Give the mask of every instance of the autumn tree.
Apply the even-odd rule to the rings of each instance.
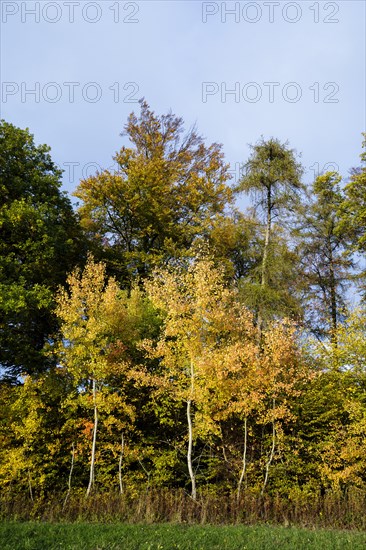
[[[87,408],[91,402],[93,413],[92,443],[90,465],[90,474],[87,495],[89,495],[94,484],[97,435],[101,412],[107,413],[113,419],[113,411],[118,411],[119,422],[115,415],[115,420],[121,428],[130,422],[134,415],[133,407],[125,401],[120,377],[117,390],[113,383],[113,376],[126,377],[129,361],[125,353],[125,346],[122,340],[133,328],[127,318],[127,313],[124,301],[120,295],[119,286],[113,278],[106,281],[105,264],[95,263],[90,256],[83,273],[75,271],[67,279],[69,289],[62,289],[57,298],[57,314],[61,321],[62,340],[58,354],[60,366],[65,369],[74,381],[74,393],[80,404]]]
[[[221,146],[214,144],[207,146],[194,128],[185,133],[182,119],[170,113],[160,116],[153,113],[145,101],[140,101],[141,111],[139,116],[133,113],[129,116],[124,134],[131,142],[132,147],[123,147],[114,157],[118,167],[114,172],[107,170],[81,181],[75,193],[82,202],[79,212],[82,225],[95,242],[99,243],[105,257],[121,279],[129,279],[136,276],[145,277],[153,267],[183,255],[198,235],[207,235],[214,219],[223,212],[232,199],[232,193],[227,183],[230,177],[227,166],[224,162]]]
[[[268,482],[270,470],[277,450],[280,455],[286,425],[295,419],[295,410],[294,405],[302,392],[304,385],[312,379],[313,375],[311,368],[306,359],[295,324],[285,319],[280,322],[272,322],[263,335],[262,352],[261,356],[263,377],[262,383],[265,393],[265,398],[258,419],[258,424],[264,426],[270,426],[270,449],[265,459],[264,478],[261,492],[263,495]]]
[[[317,405],[319,409],[318,414],[311,423],[310,429],[305,426],[306,432],[312,432],[317,422],[321,431],[315,448],[312,440],[312,447],[317,449],[317,468],[324,487],[329,487],[334,491],[342,491],[347,487],[354,486],[363,487],[365,476],[366,398],[366,313],[364,307],[358,307],[349,313],[345,318],[342,324],[338,324],[336,335],[337,346],[326,346],[319,344],[316,347],[318,358],[318,363],[322,370],[317,390]]]
[[[250,416],[258,423],[266,424],[270,423],[272,427],[272,450],[267,461],[265,487],[277,444],[277,432],[291,415],[287,401],[290,395],[297,395],[299,380],[303,380],[307,375],[294,334],[295,328],[279,323],[267,327],[263,335],[262,347],[258,345],[257,331],[250,311],[241,303],[236,289],[228,287],[224,267],[219,267],[209,257],[201,256],[186,267],[160,270],[146,283],[147,292],[153,303],[164,312],[164,323],[161,335],[156,344],[144,343],[149,356],[160,360],[160,369],[149,378],[157,393],[166,394],[174,401],[186,404],[188,445],[187,450],[187,462],[192,488],[192,497],[196,499],[196,478],[193,466],[193,444],[199,440],[208,441],[212,436],[222,438],[220,426],[231,418],[239,419],[243,423],[244,435],[244,451],[238,489],[239,498],[246,467],[247,431],[247,421]]]
[[[61,172],[53,163],[47,145],[36,145],[30,133],[1,120],[0,127],[0,316],[0,364],[7,379],[15,382],[21,373],[30,374],[42,372],[50,366],[48,357],[44,352],[44,344],[57,332],[57,320],[53,313],[53,295],[58,285],[65,281],[67,272],[76,264],[83,252],[78,226],[69,199],[61,191]]]
[[[15,489],[15,493],[22,494],[32,500],[63,490],[65,470],[68,466],[67,461],[68,444],[62,433],[64,418],[61,409],[61,404],[67,395],[67,385],[62,377],[58,377],[56,370],[51,370],[36,377],[26,376],[21,384],[10,387],[6,384],[0,384],[0,450],[1,465],[0,470],[0,482],[4,491]]]
[[[229,290],[225,288],[223,272],[214,266],[212,260],[202,258],[193,262],[187,268],[165,269],[155,272],[153,278],[146,283],[147,292],[153,303],[164,312],[164,323],[161,335],[156,345],[146,342],[145,347],[150,357],[155,357],[160,360],[161,370],[152,380],[158,393],[167,392],[171,399],[186,404],[187,435],[188,439],[187,450],[187,463],[191,484],[192,499],[196,499],[196,478],[193,466],[193,447],[199,436],[215,431],[215,422],[209,412],[209,402],[217,391],[217,383],[220,367],[213,357],[225,344],[230,327],[231,316],[227,316],[232,300],[232,296]]]
[[[217,218],[214,222],[207,240],[210,251],[225,269],[228,278],[236,282],[237,284],[251,277],[253,273],[257,271],[260,264],[261,252],[261,231],[259,222],[254,216],[232,209],[231,211]]]

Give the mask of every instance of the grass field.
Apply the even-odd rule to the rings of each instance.
[[[37,523],[33,522],[25,523],[0,523],[0,550],[52,550],[56,549],[71,550],[172,550],[281,550],[286,549],[297,550],[306,549],[319,550],[350,549],[354,550],[366,548],[366,533],[351,531],[335,531],[263,526],[196,526],[166,525],[83,524],[79,523],[71,524]]]

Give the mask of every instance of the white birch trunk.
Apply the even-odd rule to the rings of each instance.
[[[90,475],[89,484],[87,489],[86,498],[90,495],[91,490],[94,485],[95,475],[95,459],[96,441],[97,437],[98,417],[98,410],[96,400],[96,382],[93,378],[93,391],[94,413],[94,424],[93,433],[92,450],[90,468]]]
[[[242,465],[241,475],[238,483],[237,492],[237,502],[239,503],[240,499],[241,489],[243,481],[245,476],[246,470],[246,465],[247,443],[247,418],[245,418],[244,425],[244,447]]]
[[[123,490],[122,471],[122,466],[124,451],[124,435],[122,431],[121,440],[121,449],[119,461],[119,478],[120,494],[123,494]]]
[[[191,393],[190,397],[187,401],[187,411],[188,433],[188,440],[187,461],[188,469],[191,481],[191,495],[193,500],[196,500],[196,484],[195,475],[193,471],[192,462],[193,433],[191,410],[192,399],[194,391],[194,371],[193,362],[191,361],[190,375],[191,379]]]
[[[71,489],[72,475],[74,466],[75,448],[74,443],[72,443],[72,457],[71,462],[69,475],[68,482],[68,491],[67,493],[64,501],[62,510],[64,510],[71,491]]]

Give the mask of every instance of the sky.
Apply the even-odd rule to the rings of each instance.
[[[138,100],[143,96],[158,115],[171,112],[183,118],[187,129],[195,124],[207,143],[222,142],[226,160],[230,163],[234,182],[240,177],[240,168],[250,153],[249,144],[272,137],[285,141],[300,154],[305,169],[304,182],[309,183],[322,171],[337,169],[346,178],[350,168],[358,165],[363,132],[366,127],[365,98],[366,4],[363,0],[315,1],[202,2],[195,0],[135,1],[0,1],[1,118],[33,133],[37,142],[50,145],[53,160],[64,170],[63,188],[71,193],[81,179],[105,168],[112,168],[114,153],[129,142],[121,134],[130,111],[139,112]]]

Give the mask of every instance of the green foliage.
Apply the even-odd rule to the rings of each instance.
[[[40,373],[50,365],[43,351],[45,343],[53,336],[57,328],[56,319],[52,313],[53,297],[57,285],[64,282],[67,273],[77,260],[76,249],[79,244],[77,223],[69,200],[60,190],[61,173],[52,162],[47,145],[36,146],[30,133],[1,120],[0,129],[0,311],[0,365],[5,369],[5,376],[14,381],[20,373]]]
[[[353,170],[349,181],[344,188],[345,196],[340,212],[341,216],[339,226],[339,233],[345,233],[351,237],[354,245],[355,249],[364,253],[366,250],[366,162],[366,134],[363,134],[364,140],[362,145],[364,150],[361,154],[361,167]]]
[[[304,281],[302,292],[304,304],[309,303],[310,307],[306,308],[308,327],[319,337],[329,336],[334,340],[338,324],[345,306],[344,295],[352,277],[351,269],[353,265],[350,249],[348,245],[349,240],[346,234],[339,232],[340,211],[344,198],[340,185],[341,177],[336,172],[328,172],[318,177],[314,182],[310,191],[311,197],[307,204],[303,205],[300,212],[298,233],[299,253],[302,259],[302,274]]]
[[[289,227],[289,220],[299,204],[300,196],[303,187],[301,180],[303,170],[296,158],[295,152],[289,148],[287,143],[283,144],[272,138],[267,141],[263,139],[255,145],[251,146],[252,154],[244,166],[244,175],[239,184],[239,189],[254,196],[256,214],[263,220],[260,265],[245,282],[243,289],[244,299],[252,293],[251,305],[256,313],[260,331],[266,318],[273,318],[274,312],[284,315],[298,315],[300,308],[296,302],[293,286],[296,279],[293,271],[296,266],[297,258],[281,235],[284,229]],[[249,287],[253,283],[253,293]],[[278,285],[278,274],[281,281]],[[277,231],[274,225],[276,221]]]
[[[366,174],[366,134],[363,134],[364,140],[362,145],[364,150],[361,154],[361,166],[351,170],[351,176],[344,189],[344,197],[339,210],[339,222],[337,228],[338,235],[347,237],[349,242],[349,247],[350,251],[358,253],[356,257],[360,255],[364,256],[366,251]],[[361,266],[357,271],[358,277],[361,283],[361,296],[364,301],[366,297],[366,270],[362,261]]]
[[[245,275],[239,279],[238,284],[241,298],[246,306],[252,311],[256,312],[260,311],[263,320],[267,323],[274,319],[285,317],[300,320],[303,315],[303,306],[300,301],[301,289],[299,278],[299,265],[300,259],[298,253],[289,246],[287,235],[278,225],[274,225],[271,230],[271,238],[267,246],[266,261],[269,267],[263,285],[263,252],[264,246],[263,237],[257,238],[254,250],[252,246],[251,253],[253,254],[255,249],[256,260],[252,264]],[[257,223],[257,232],[262,229]]]
[[[267,141],[263,139],[256,144],[251,146],[252,153],[249,159],[244,165],[244,175],[239,184],[239,189],[248,193],[253,193],[256,206],[266,218],[268,211],[272,218],[290,211],[298,202],[299,194],[303,187],[301,180],[303,170],[301,164],[297,161],[295,151],[289,148],[287,143],[282,144],[279,140],[272,138]]]

